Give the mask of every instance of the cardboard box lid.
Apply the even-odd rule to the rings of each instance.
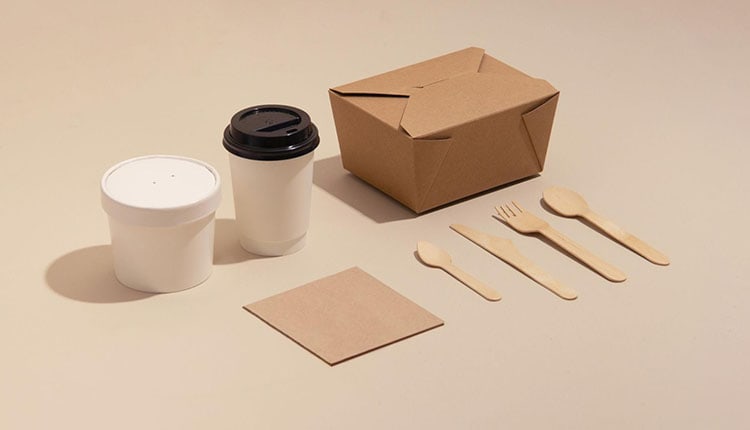
[[[409,66],[337,87],[331,90],[345,96],[379,96],[408,97],[399,125],[411,138],[422,139],[446,137],[447,131],[456,126],[531,102],[536,102],[540,105],[557,94],[557,90],[544,80],[533,78],[485,54],[484,49],[472,47]],[[387,123],[392,124],[391,118],[379,118]],[[526,123],[527,128],[534,128],[534,124]],[[370,112],[377,116],[381,113],[376,110]],[[537,134],[531,129],[530,134]]]

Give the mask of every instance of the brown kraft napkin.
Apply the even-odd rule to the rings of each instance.
[[[334,365],[357,356],[442,325],[443,321],[398,293],[359,268],[354,267],[349,269],[245,306],[244,308],[330,365]]]

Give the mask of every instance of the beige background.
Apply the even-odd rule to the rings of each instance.
[[[111,2],[4,0],[0,9],[0,190],[2,238],[0,246],[0,428],[572,428],[749,428],[749,351],[747,193],[750,9],[745,1],[678,2],[519,1],[515,2],[309,2],[305,1]],[[541,177],[418,217],[341,170],[326,88],[472,45],[555,85],[562,93],[546,167]],[[179,294],[151,296],[119,287],[112,275],[107,222],[98,200],[98,179],[109,166],[125,158],[152,153],[172,153],[204,159],[224,176],[214,275],[202,286]],[[297,105],[308,111],[321,130],[308,247],[291,257],[262,259],[243,253],[235,242],[228,160],[219,140],[230,115],[245,106],[271,102]],[[242,309],[243,305],[355,265],[359,266],[446,321],[446,326],[331,368]],[[514,198],[630,274],[625,284],[611,284],[533,237],[521,237],[491,218],[492,206]],[[576,188],[599,210],[668,254],[674,263],[666,268],[654,266],[576,221],[555,217],[538,206],[542,190],[553,184]],[[456,221],[513,239],[519,248],[581,293],[576,302],[563,302],[447,228]],[[433,241],[450,251],[458,264],[503,292],[503,302],[485,302],[444,273],[419,265],[412,253],[419,238]]]

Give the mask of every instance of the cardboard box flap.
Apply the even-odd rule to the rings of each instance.
[[[484,57],[484,49],[473,47],[451,53],[422,62],[334,88],[332,90],[338,93],[348,95],[365,94],[376,95],[409,96],[416,90],[431,84],[463,74],[477,72]]]
[[[523,74],[475,73],[461,75],[435,83],[412,93],[401,120],[401,127],[413,138],[449,137],[448,130],[464,123],[533,102],[541,103],[556,94],[557,90],[544,80],[531,78]]]
[[[545,161],[555,113],[557,104],[559,97],[559,93],[556,94],[536,108],[522,115],[523,121],[530,139],[538,161],[540,170],[543,168]]]
[[[414,205],[419,208],[423,207],[425,198],[430,194],[436,179],[443,165],[447,155],[453,143],[453,139],[439,139],[437,140],[413,140],[414,144],[414,167],[415,187]]]
[[[483,58],[478,71],[481,73],[492,73],[510,75],[515,75],[520,77],[533,78],[521,71],[489,55],[485,55]]]

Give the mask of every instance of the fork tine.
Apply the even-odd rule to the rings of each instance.
[[[505,203],[502,207],[503,212],[506,216],[510,218],[510,217],[515,216],[510,207],[506,204]]]
[[[512,204],[517,208],[519,212],[524,212],[524,211],[520,206],[519,204],[514,201],[512,201]]]
[[[498,215],[502,220],[506,222],[508,221],[507,216],[504,212],[502,206],[495,206],[496,211]]]

